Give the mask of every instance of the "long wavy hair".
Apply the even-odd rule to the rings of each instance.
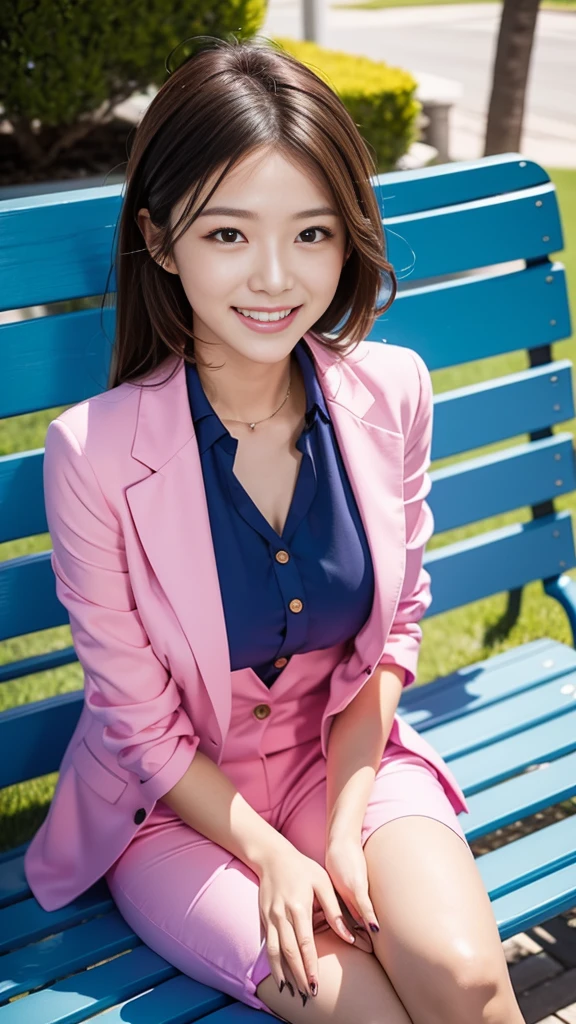
[[[118,224],[114,261],[116,274],[116,328],[107,389],[148,374],[172,353],[189,362],[196,362],[190,305],[179,276],[165,271],[148,252],[136,213],[147,207],[153,224],[159,228],[156,257],[172,256],[173,245],[197,217],[227,173],[256,147],[271,147],[320,175],[329,185],[344,221],[351,252],[342,269],[338,285],[330,305],[311,328],[319,343],[345,356],[369,333],[376,317],[389,308],[397,294],[396,274],[386,258],[386,245],[380,211],[370,178],[378,172],[369,148],[336,92],[310,68],[268,39],[239,40],[231,36],[193,54],[171,73],[150,104],[134,134],[127,164],[124,199]],[[189,199],[178,224],[170,228],[172,207],[188,194]],[[220,173],[206,200],[191,213],[207,182],[214,173]],[[377,308],[384,274],[390,281],[387,301]],[[339,335],[333,330],[346,319]]]

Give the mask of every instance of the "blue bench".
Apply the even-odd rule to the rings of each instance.
[[[574,416],[570,361],[552,359],[551,343],[571,335],[564,267],[547,256],[564,248],[554,186],[541,166],[515,153],[379,176],[374,182],[390,233],[389,256],[398,270],[417,259],[389,313],[375,323],[370,339],[409,346],[421,353],[431,371],[525,349],[525,368],[435,395],[433,460],[461,457],[433,473],[430,500],[438,534],[503,514],[508,524],[429,549],[424,562],[432,577],[433,602],[428,615],[436,615],[496,593],[508,593],[511,617],[525,584],[542,579],[545,593],[561,603],[573,632],[576,624],[576,588],[566,571],[576,567],[570,511],[556,511],[555,499],[575,490],[573,435],[552,428]],[[471,815],[461,818],[470,841],[576,795],[576,650],[545,636],[403,693],[399,712],[431,741],[450,764],[469,801]],[[0,1024],[72,1024],[106,1010],[105,1023],[128,1021],[174,1024],[207,1018],[214,1024],[257,1019],[257,1012],[181,974],[137,939],[117,913],[104,879],[60,911],[44,912],[31,896],[23,874],[24,846],[3,853],[0,866]],[[122,186],[114,185],[0,201],[0,291],[3,310],[104,294]],[[0,325],[0,418],[76,403],[106,388],[114,313],[96,306]],[[503,939],[576,905],[576,814],[476,858]],[[83,705],[81,690],[9,709],[0,715],[0,788],[56,771]],[[67,613],[56,597],[48,550],[0,562],[0,641],[68,623]],[[0,543],[47,533],[42,488],[42,448],[0,457]],[[72,663],[77,657],[72,646],[0,665],[0,683]],[[497,447],[479,457],[462,456],[490,444]]]

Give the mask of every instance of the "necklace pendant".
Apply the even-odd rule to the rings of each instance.
[[[256,424],[254,423],[250,423],[249,426],[251,430],[254,430]]]

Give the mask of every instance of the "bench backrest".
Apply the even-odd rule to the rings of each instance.
[[[572,433],[552,430],[574,416],[570,360],[552,360],[551,344],[571,334],[564,267],[548,257],[564,248],[555,188],[540,165],[514,153],[378,176],[374,181],[388,237],[389,257],[400,277],[400,292],[389,312],[377,320],[368,339],[409,346],[419,352],[432,372],[457,367],[459,385],[435,393],[432,459],[450,462],[433,470],[430,498],[436,535],[478,523],[477,534],[428,549],[425,564],[432,577],[432,615],[542,578],[552,585],[576,564],[570,512],[556,512],[553,499],[575,489]],[[114,308],[100,309],[100,296],[116,288],[111,270],[113,235],[122,200],[122,184],[0,201],[0,310],[48,306],[40,315],[0,325],[0,419],[72,405],[105,389],[114,329]],[[5,711],[0,717],[0,787],[56,771],[82,708],[81,690]],[[0,560],[0,642],[70,622],[66,611],[56,597],[49,549]],[[43,448],[0,456],[0,544],[47,533],[42,481]],[[0,683],[77,661],[72,647],[0,664]],[[497,376],[497,359],[474,368],[476,379],[462,386],[462,364],[506,356],[518,352],[518,370]],[[487,531],[480,522],[496,516],[506,517],[505,525]],[[453,459],[489,445],[497,446],[490,453]],[[402,275],[416,257],[411,274]],[[531,521],[521,514],[531,509]]]

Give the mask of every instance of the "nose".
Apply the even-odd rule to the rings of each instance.
[[[271,295],[278,295],[293,288],[294,278],[290,255],[280,242],[269,239],[260,246],[255,247],[254,260],[251,272],[249,284],[254,291],[265,291]]]

